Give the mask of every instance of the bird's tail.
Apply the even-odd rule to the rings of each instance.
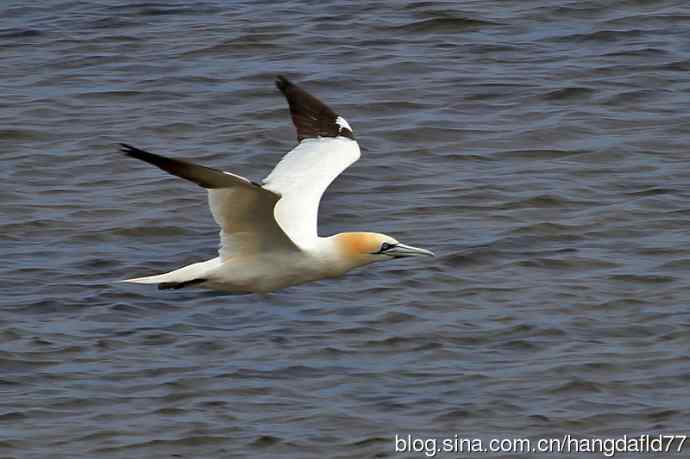
[[[219,258],[215,258],[204,262],[195,263],[164,274],[155,275],[128,279],[121,281],[122,282],[145,284],[158,284],[160,289],[167,289],[171,288],[176,289],[195,284],[203,283],[207,280],[205,276],[214,268],[220,264]]]
[[[126,279],[119,282],[137,283],[142,284],[156,284],[165,282],[169,282],[169,280],[174,271],[168,273],[156,275],[134,278]]]

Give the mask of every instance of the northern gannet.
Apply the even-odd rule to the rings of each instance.
[[[159,289],[176,289],[193,286],[234,293],[264,293],[319,279],[339,276],[357,267],[380,261],[413,256],[434,256],[432,252],[400,243],[389,235],[366,232],[348,232],[320,238],[317,233],[317,217],[320,200],[327,187],[342,171],[359,159],[360,149],[348,122],[319,100],[282,76],[277,76],[276,85],[287,99],[292,119],[297,131],[298,145],[284,156],[269,175],[259,184],[236,174],[150,153],[126,144],[120,144],[126,155],[152,164],[171,174],[191,181],[207,189],[210,211],[221,229],[219,257],[192,264],[164,274],[128,279],[123,282],[158,284]]]

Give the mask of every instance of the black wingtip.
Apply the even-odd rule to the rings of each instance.
[[[299,86],[294,84],[282,75],[277,75],[275,82],[277,87],[287,99],[293,122],[297,130],[298,141],[308,138],[325,137],[336,137],[341,136],[354,140],[354,135],[344,119],[340,120],[337,114],[328,106],[316,97],[306,91]]]
[[[261,186],[252,183],[245,178],[219,170],[192,163],[184,160],[171,158],[148,152],[125,143],[120,143],[121,148],[121,152],[129,157],[144,161],[157,167],[171,174],[193,182],[206,189],[226,188],[237,186],[244,186],[253,188]]]
[[[282,75],[277,75],[275,83],[277,88],[282,92],[284,93],[287,91],[288,87],[292,86],[292,83],[286,78]]]
[[[119,143],[120,147],[120,151],[128,156],[132,157],[136,157],[137,153],[140,153],[144,151],[125,143]]]

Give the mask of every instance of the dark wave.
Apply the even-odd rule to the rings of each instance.
[[[416,33],[430,32],[435,33],[450,33],[461,32],[469,29],[490,26],[496,26],[500,24],[490,21],[461,17],[443,17],[441,18],[435,18],[419,20],[410,23],[385,27],[381,27],[384,30],[395,32]]]

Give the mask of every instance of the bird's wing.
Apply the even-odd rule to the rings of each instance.
[[[282,229],[298,246],[307,247],[316,241],[318,209],[321,197],[331,182],[345,169],[360,158],[360,150],[348,122],[319,100],[283,77],[279,76],[275,84],[287,98],[293,122],[297,130],[298,144],[295,148],[285,155],[263,182],[263,187],[281,195],[274,212],[275,218]]]
[[[122,151],[129,156],[152,164],[174,175],[191,181],[207,189],[210,208],[214,219],[221,228],[220,234],[221,242],[219,253],[223,260],[237,256],[251,256],[268,251],[299,250],[276,222],[274,215],[274,208],[281,196],[241,176],[176,159],[169,158],[144,151],[122,143]]]

